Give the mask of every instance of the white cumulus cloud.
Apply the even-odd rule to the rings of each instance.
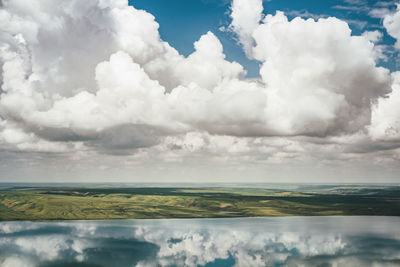
[[[233,32],[248,57],[260,63],[260,77],[253,79],[246,78],[246,70],[238,63],[227,60],[222,44],[214,33],[208,32],[198,38],[190,55],[184,56],[160,37],[155,16],[129,5],[127,0],[41,1],[3,0],[0,9],[0,144],[3,151],[55,152],[64,153],[91,151],[101,154],[126,155],[135,152],[139,155],[151,155],[161,153],[165,160],[175,161],[187,153],[219,155],[219,159],[226,154],[263,162],[281,162],[287,159],[313,158],[312,153],[318,151],[323,159],[356,158],[353,152],[396,149],[399,129],[398,122],[398,76],[377,65],[377,60],[384,59],[383,48],[379,43],[383,33],[376,31],[355,36],[346,22],[333,17],[313,19],[295,18],[291,20],[282,12],[264,14],[262,0],[233,0],[231,6],[231,23],[227,30]],[[395,38],[400,37],[398,13],[385,15],[383,23],[388,33]],[[341,155],[345,151],[351,151],[351,155]]]

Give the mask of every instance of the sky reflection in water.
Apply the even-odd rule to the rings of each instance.
[[[392,217],[366,217],[286,217],[264,218],[213,219],[163,220],[76,221],[72,222],[0,222],[0,267],[37,266],[211,266],[400,266],[400,218]]]

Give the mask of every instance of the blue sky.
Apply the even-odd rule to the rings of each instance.
[[[160,32],[162,39],[168,42],[182,54],[188,56],[193,50],[193,43],[203,34],[210,30],[217,35],[223,45],[228,60],[233,61],[237,61],[243,65],[248,72],[248,77],[258,77],[258,62],[247,59],[243,51],[236,43],[234,35],[229,32],[220,30],[221,27],[227,27],[230,23],[230,1],[224,0],[130,0],[130,4],[133,4],[136,8],[146,10],[155,16],[156,20],[160,25]],[[391,47],[396,41],[388,35],[382,26],[382,18],[374,17],[370,12],[375,9],[383,11],[388,10],[393,12],[396,8],[395,1],[349,0],[345,1],[331,0],[305,0],[301,1],[289,0],[272,0],[270,1],[264,1],[264,14],[274,14],[277,10],[284,11],[290,19],[299,16],[306,18],[312,17],[316,18],[321,17],[333,16],[348,22],[352,30],[354,35],[359,35],[366,31],[380,30],[384,35],[382,40],[379,44],[388,45],[387,53],[393,53]],[[394,56],[388,56],[388,62],[381,61],[377,64],[388,68],[392,71],[399,69]]]

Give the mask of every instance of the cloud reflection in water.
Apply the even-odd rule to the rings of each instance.
[[[397,229],[400,224],[400,218],[387,217],[281,217],[276,218],[207,219],[175,220],[128,220],[106,221],[48,222],[35,223],[31,222],[0,222],[0,267],[36,266],[200,266],[400,266],[400,233]]]

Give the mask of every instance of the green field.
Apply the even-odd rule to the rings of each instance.
[[[48,187],[31,188],[27,187],[18,187],[0,190],[0,220],[30,220],[109,219],[144,218],[194,218],[219,217],[272,216],[310,216],[333,215],[375,215],[400,216],[400,186],[326,186],[306,185],[288,189],[227,188],[223,187],[219,188],[127,188],[123,187],[99,188],[66,187],[62,188]]]

